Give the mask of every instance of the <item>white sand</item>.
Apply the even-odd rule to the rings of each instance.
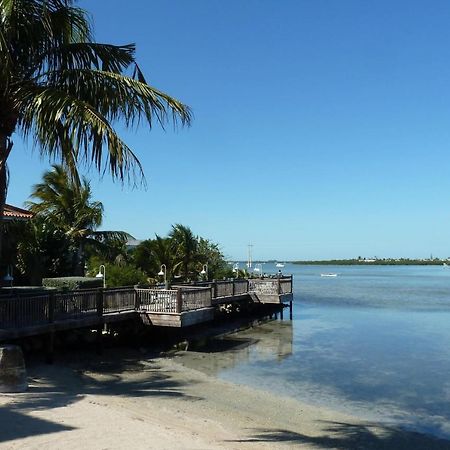
[[[293,400],[221,381],[194,370],[187,369],[170,359],[141,360],[137,353],[110,350],[107,355],[97,359],[94,355],[82,356],[82,361],[58,362],[54,365],[36,364],[29,366],[30,388],[26,394],[0,395],[0,448],[21,449],[189,449],[322,448],[355,448],[366,449],[373,448],[406,449],[415,448],[434,449],[449,448],[447,441],[441,441],[415,434],[363,423],[356,418],[332,411],[299,403]]]

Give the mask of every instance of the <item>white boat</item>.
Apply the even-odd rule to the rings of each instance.
[[[284,264],[280,263],[276,263],[275,267],[276,266],[278,268],[283,268],[286,266]]]
[[[321,273],[320,276],[323,277],[337,277],[337,274],[335,273]]]

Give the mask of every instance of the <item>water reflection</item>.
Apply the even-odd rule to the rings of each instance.
[[[225,372],[247,364],[251,364],[257,362],[280,363],[292,356],[293,352],[293,321],[274,321],[221,338],[210,339],[206,341],[192,343],[187,352],[178,352],[175,357],[187,366],[204,372],[210,375],[218,376]]]
[[[200,346],[178,356],[183,364],[227,380],[282,394],[306,402],[340,410],[370,420],[379,420],[450,438],[450,346],[450,271],[437,267],[335,267],[326,269],[339,274],[337,278],[328,280],[320,277],[323,266],[289,266],[285,272],[294,272],[294,321],[273,322],[239,333],[207,346]]]

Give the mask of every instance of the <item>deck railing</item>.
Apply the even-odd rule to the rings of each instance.
[[[234,281],[234,295],[243,295],[247,293],[248,293],[248,281],[245,279],[239,279]]]
[[[289,277],[275,278],[249,279],[249,292],[254,292],[259,294],[268,295],[285,294],[292,293],[292,278],[290,275]]]
[[[21,328],[44,324],[49,322],[49,294],[45,294],[43,295],[33,295],[21,297],[17,296],[11,297],[4,297],[0,298],[0,328],[5,329]]]
[[[214,283],[215,287],[215,298],[226,297],[232,296],[233,294],[233,288],[234,282],[232,281],[219,281]]]
[[[65,293],[59,293],[54,295],[54,302],[53,315],[50,319],[56,321],[77,319],[91,315],[96,315],[98,311],[97,298],[98,294],[98,290],[82,290],[78,291],[72,291]]]
[[[124,311],[128,311],[136,309],[136,297],[137,295],[134,287],[125,287],[121,288],[107,289],[103,290],[103,309],[104,313],[116,313]]]
[[[138,302],[140,309],[150,312],[160,312],[177,313],[177,290],[155,289],[136,289],[136,294],[138,298]]]
[[[248,292],[254,292],[262,294],[284,294],[292,292],[292,276],[283,278],[245,279],[227,281],[207,282],[195,285],[187,285],[173,286],[171,290],[161,289],[144,289],[129,287],[110,289],[97,289],[62,292],[49,291],[44,293],[10,294],[0,295],[0,330],[7,330],[24,328],[49,324],[56,322],[96,317],[101,317],[105,314],[144,310],[149,312],[170,313],[179,313],[210,307],[213,299],[219,299],[244,295]]]
[[[208,287],[196,287],[194,288],[186,288],[180,290],[181,294],[181,311],[187,311],[194,310],[202,308],[211,307],[211,299],[212,301],[211,289]]]

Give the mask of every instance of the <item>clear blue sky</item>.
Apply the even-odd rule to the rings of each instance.
[[[97,40],[120,44],[136,42],[138,60],[150,83],[191,105],[196,116],[191,129],[128,132],[123,134],[143,163],[148,183],[148,190],[132,190],[91,174],[95,197],[105,203],[104,229],[124,229],[141,239],[168,232],[172,223],[189,224],[194,232],[220,243],[227,257],[245,260],[248,242],[254,243],[254,258],[297,259],[367,256],[450,257],[450,3],[446,0],[425,1],[313,0],[148,0],[87,2],[79,2],[92,13]],[[30,147],[17,140],[10,162],[11,178],[8,202],[21,206],[47,166]]]

